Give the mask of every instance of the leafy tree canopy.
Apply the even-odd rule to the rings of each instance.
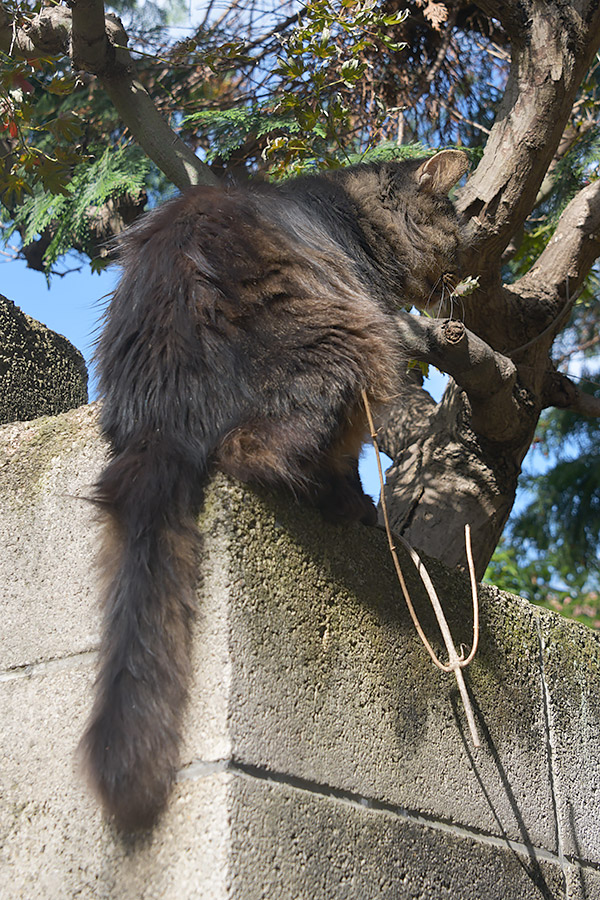
[[[139,76],[158,108],[180,132],[189,146],[218,170],[261,172],[280,178],[310,166],[335,166],[375,153],[422,152],[422,147],[453,143],[475,148],[482,143],[499,90],[488,86],[505,78],[506,50],[493,51],[495,34],[481,13],[467,11],[449,17],[442,3],[374,4],[360,0],[326,0],[304,4],[260,4],[243,0],[216,14],[207,2],[204,16],[188,38],[177,40],[180,7],[171,5],[169,17],[154,3],[123,2],[110,7],[123,17]],[[6,239],[18,231],[23,241],[22,253],[32,266],[52,272],[65,252],[75,247],[101,266],[103,243],[115,228],[118,213],[128,223],[149,195],[152,201],[169,189],[168,182],[139,149],[99,80],[86,72],[73,72],[59,34],[54,36],[45,55],[15,54],[7,34],[3,46],[0,82],[3,166],[0,181]],[[24,28],[45,9],[42,1],[3,2],[4,21]],[[477,34],[477,43],[467,40],[469,32]],[[475,88],[474,72],[482,79]],[[464,30],[454,28],[460,18]]]

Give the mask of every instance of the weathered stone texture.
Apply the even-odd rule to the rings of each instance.
[[[219,478],[210,487],[202,520],[205,544],[194,654],[195,678],[188,711],[180,778],[165,817],[151,836],[126,842],[105,822],[77,767],[76,749],[90,704],[98,629],[97,579],[93,564],[98,528],[88,496],[105,457],[92,406],[57,417],[0,428],[0,767],[0,880],[3,898],[161,898],[226,900],[447,900],[600,900],[599,732],[600,640],[592,631],[488,587],[482,590],[480,652],[466,675],[484,745],[474,752],[453,678],[434,670],[412,627],[389,561],[385,536],[376,529],[331,527],[312,511]],[[429,564],[457,640],[470,644],[470,595],[465,578]],[[409,567],[404,565],[427,631],[435,640],[436,628]]]
[[[11,301],[0,294],[0,424],[16,421],[31,420],[43,415],[54,415],[87,403],[87,369],[82,355],[67,339],[24,313]]]

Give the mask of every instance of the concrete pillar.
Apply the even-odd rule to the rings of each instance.
[[[43,415],[54,415],[77,407],[87,402],[87,369],[82,355],[67,339],[21,311],[11,300],[0,294],[0,424],[9,423],[15,420],[31,420]]]

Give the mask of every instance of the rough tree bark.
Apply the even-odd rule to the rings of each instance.
[[[393,527],[412,544],[454,566],[464,561],[464,523],[471,523],[476,571],[482,576],[513,505],[520,466],[531,443],[541,410],[549,406],[568,407],[593,416],[600,416],[600,403],[585,395],[555,369],[549,354],[554,340],[567,321],[585,277],[600,252],[600,181],[587,185],[563,212],[553,239],[529,273],[511,286],[501,284],[502,256],[535,205],[561,150],[573,140],[570,116],[580,84],[600,44],[600,1],[592,0],[478,0],[481,11],[500,22],[512,44],[511,66],[505,93],[479,165],[458,195],[458,209],[464,220],[467,239],[461,274],[479,278],[479,290],[457,302],[449,298],[436,320],[398,313],[398,330],[411,356],[438,366],[452,378],[438,405],[422,388],[422,381],[415,374],[381,426],[379,443],[394,460],[386,481]],[[172,131],[137,78],[120,21],[105,14],[102,0],[71,0],[70,7],[46,7],[22,28],[14,26],[0,1],[0,51],[30,57],[46,53],[69,54],[74,68],[97,75],[136,140],[178,188],[214,180],[214,175]]]
[[[566,323],[587,272],[600,253],[600,181],[592,182],[576,196],[562,214],[554,237],[528,274],[510,286],[501,284],[502,253],[528,217],[566,129],[578,89],[600,43],[600,4],[595,0],[568,3],[536,0],[482,0],[476,5],[501,22],[512,42],[511,66],[505,93],[479,165],[458,195],[458,208],[464,219],[468,241],[461,273],[479,277],[479,289],[442,313],[459,317],[460,322],[419,319],[402,321],[401,332],[415,358],[431,362],[453,377],[441,401],[437,405],[422,387],[422,380],[415,376],[382,425],[380,443],[394,462],[387,474],[387,493],[393,528],[415,546],[453,566],[464,562],[464,524],[471,523],[476,571],[481,578],[513,505],[521,463],[531,443],[540,413],[546,406],[569,407],[587,415],[600,416],[600,405],[555,370],[550,355],[553,340]]]

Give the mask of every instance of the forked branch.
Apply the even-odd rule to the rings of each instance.
[[[510,2],[481,2],[477,4],[489,15],[500,19],[511,37],[512,51],[511,67],[504,95],[479,165],[458,196],[459,211],[469,220],[470,254],[466,267],[475,274],[497,273],[501,254],[533,208],[538,191],[563,135],[581,82],[600,45],[600,5],[592,0],[583,0],[579,4],[542,3],[525,0]]]
[[[532,296],[539,298],[541,294],[549,316],[557,314],[560,310],[555,306],[575,299],[592,265],[600,254],[600,178],[583,187],[563,211],[552,238],[533,266],[511,289],[525,298]],[[548,340],[550,345],[554,337],[553,333]]]
[[[496,351],[459,321],[426,318],[399,311],[396,315],[396,322],[402,342],[411,358],[430,363],[452,377],[461,389],[465,391],[470,401],[472,424],[477,433],[491,440],[502,441],[510,440],[511,434],[520,427],[519,405],[513,395],[517,374],[516,366],[509,358]]]

